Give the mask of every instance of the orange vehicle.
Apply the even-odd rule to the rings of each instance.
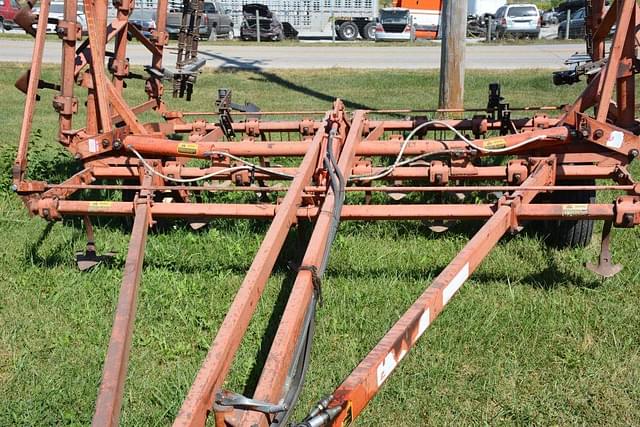
[[[436,39],[440,24],[442,5],[442,0],[394,0],[393,6],[396,7],[409,9],[413,19],[413,23],[416,39]]]

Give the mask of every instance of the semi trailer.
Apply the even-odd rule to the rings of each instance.
[[[263,0],[259,3],[266,5],[273,14],[282,22],[289,22],[302,36],[313,37],[326,37],[334,35],[338,40],[353,41],[359,37],[368,40],[375,40],[375,28],[379,5],[377,0]],[[242,9],[245,4],[255,3],[255,0],[222,0],[221,2],[226,10],[230,10],[235,28],[240,28],[242,20]]]

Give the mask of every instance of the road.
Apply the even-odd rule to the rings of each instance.
[[[275,44],[255,45],[243,45],[240,41],[227,45],[201,45],[202,55],[208,59],[207,66],[211,68],[270,69],[292,69],[296,68],[309,69],[337,67],[367,69],[427,69],[440,68],[440,47],[435,45],[412,46],[364,46],[360,44],[352,46],[324,44],[306,44],[282,46]],[[493,45],[471,44],[467,48],[465,67],[471,69],[520,69],[537,68],[562,69],[564,60],[577,51],[584,51],[584,44],[538,44]],[[31,50],[34,43],[30,40],[5,40],[0,40],[0,61],[31,63]],[[142,65],[150,63],[150,56],[141,44],[132,44],[128,53],[131,63]],[[61,55],[60,44],[48,42],[44,55],[44,63],[59,63]],[[165,63],[169,65],[174,61],[171,49]]]

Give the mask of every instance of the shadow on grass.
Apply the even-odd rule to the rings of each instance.
[[[430,223],[415,221],[401,221],[370,232],[366,232],[366,223],[350,223],[342,225],[342,232],[363,237],[400,238],[415,237],[417,234],[434,241],[444,238],[460,240],[460,247],[480,229],[484,221],[461,221],[448,223],[449,230],[444,233],[436,233],[429,228]],[[541,270],[520,279],[520,283],[547,290],[570,285],[580,288],[593,289],[601,285],[602,281],[599,277],[581,274],[582,265],[577,265],[572,268],[560,264],[556,255],[557,249],[548,248],[547,265]],[[429,278],[434,277],[447,265],[417,266],[399,271],[393,266],[381,265],[368,265],[365,270],[356,266],[344,265],[334,266],[330,264],[326,274],[357,279],[377,278],[381,276],[401,277],[406,280],[425,281],[425,287]],[[151,235],[174,235],[178,239],[186,233],[205,233],[208,226],[233,233],[235,229],[240,237],[246,233],[255,236],[264,236],[270,225],[270,221],[249,220],[216,219],[211,221],[203,229],[194,231],[185,220],[163,221],[153,229]],[[60,245],[45,256],[40,255],[39,249],[48,237],[54,224],[49,222],[36,242],[28,243],[24,251],[26,261],[42,267],[49,268],[61,265],[68,265],[69,257],[64,255],[64,250],[74,250]],[[292,228],[274,266],[273,274],[285,274],[288,280],[291,274],[288,263],[302,258],[304,251],[297,236],[302,233],[308,238],[314,225],[310,222],[300,230]],[[170,269],[178,274],[189,274],[211,268],[210,262],[205,264],[173,262],[169,265],[161,259],[146,257],[145,266],[153,268]],[[250,258],[221,257],[212,261],[218,269],[232,272],[239,275],[245,275],[251,263]],[[131,218],[105,217],[94,219],[94,226],[123,232],[129,235],[131,228]],[[84,227],[81,218],[64,218],[63,225],[73,228],[72,243],[84,238]],[[527,237],[544,240],[535,227],[528,227],[518,235],[507,234],[502,238],[503,243],[515,238]],[[478,272],[472,276],[477,281],[501,281],[504,275]],[[124,265],[124,257],[119,257],[104,266],[107,268],[123,269]]]
[[[41,233],[37,241],[30,243],[26,243],[24,253],[26,263],[31,263],[37,266],[45,268],[51,268],[60,265],[66,264],[63,254],[65,249],[60,245],[48,255],[44,257],[38,252],[40,248],[49,236],[55,223],[49,221]]]
[[[275,73],[265,71],[262,66],[262,61],[252,60],[248,60],[238,57],[235,58],[207,52],[199,52],[201,56],[218,60],[224,63],[219,67],[226,72],[249,71],[254,73],[258,76],[249,80],[259,81],[261,80],[277,84],[285,89],[297,92],[303,95],[315,98],[319,100],[331,103],[340,97],[320,92],[309,87],[300,85],[283,78]],[[343,102],[348,109],[361,109],[370,110],[375,108],[363,104],[341,98]]]
[[[286,272],[265,332],[262,337],[260,345],[254,358],[254,363],[251,370],[243,391],[243,395],[248,396],[253,396],[270,351],[273,340],[278,330],[279,325],[290,295],[292,288],[297,276],[297,271],[285,266]],[[303,225],[294,232],[289,232],[282,251],[276,263],[276,268],[282,270],[284,265],[299,265],[302,261],[308,242],[310,235],[308,225]]]

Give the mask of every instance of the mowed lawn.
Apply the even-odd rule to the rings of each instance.
[[[504,238],[391,376],[356,424],[362,426],[470,425],[482,424],[535,425],[640,425],[640,262],[640,230],[614,230],[613,256],[626,267],[616,278],[600,280],[582,267],[597,257],[599,232],[586,249],[550,250],[537,235],[524,233]],[[0,425],[90,424],[111,326],[128,239],[128,221],[102,218],[96,225],[99,251],[117,250],[115,262],[82,274],[75,268],[74,255],[85,243],[80,221],[70,220],[50,225],[40,218],[30,218],[16,196],[9,191],[10,169],[15,153],[25,98],[12,85],[25,66],[0,65],[1,120],[0,169]],[[170,425],[242,280],[268,225],[262,222],[220,220],[195,233],[180,220],[149,235],[121,423],[125,425]],[[300,420],[317,400],[333,391],[473,234],[480,224],[455,225],[447,232],[436,236],[420,222],[342,223],[323,283],[324,305],[319,309],[311,364],[296,414]],[[308,71],[204,73],[199,79],[193,103],[168,101],[182,109],[211,110],[219,87],[232,88],[235,102],[252,101],[265,110],[330,109],[333,98],[341,97],[349,108],[428,108],[437,105],[437,72],[316,70]],[[291,243],[268,284],[225,387],[250,395],[268,348],[266,337],[274,332],[292,279],[285,265],[295,246]],[[553,87],[549,72],[527,70],[504,72],[467,72],[466,104],[470,107],[485,107],[489,82],[501,82],[503,94],[513,106],[556,105],[574,100],[583,86]],[[51,108],[51,92],[43,91],[34,127],[31,177],[60,179],[74,169],[73,162],[54,141],[56,118]],[[46,67],[44,80],[57,80],[57,67]],[[600,202],[611,202],[613,193],[599,195]],[[131,98],[144,99],[141,88]]]

